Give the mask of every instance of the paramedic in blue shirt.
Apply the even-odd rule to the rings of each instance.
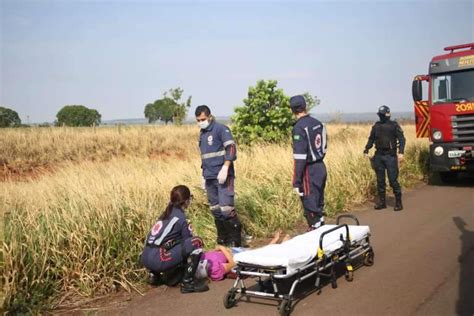
[[[199,145],[202,162],[202,172],[204,184],[212,214],[214,218],[217,231],[217,244],[226,245],[233,247],[241,247],[241,224],[236,212],[234,205],[234,180],[235,176],[233,163],[236,159],[236,145],[232,136],[230,129],[226,126],[215,121],[208,106],[201,105],[196,108],[195,113],[196,119],[200,129]]]
[[[324,193],[327,175],[326,167],[323,161],[326,152],[327,146],[326,128],[320,121],[310,116],[307,111],[306,102],[303,96],[299,95],[290,98],[290,107],[297,120],[293,128],[292,136],[293,140],[293,152],[294,164],[293,187],[294,191],[300,196],[304,210],[304,215],[309,226],[308,230],[312,230],[319,227],[324,224],[323,210],[324,206]]]

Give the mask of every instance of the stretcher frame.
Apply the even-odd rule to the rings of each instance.
[[[370,242],[370,232],[363,239],[351,241],[348,224],[340,224],[341,219],[348,218],[354,220],[358,226],[360,221],[354,216],[349,214],[344,214],[337,217],[336,223],[336,227],[322,233],[320,237],[317,256],[310,262],[289,274],[286,274],[286,267],[280,266],[271,267],[242,263],[237,263],[237,266],[232,270],[236,273],[236,278],[231,289],[225,294],[223,302],[226,309],[233,308],[242,297],[253,297],[272,300],[279,301],[278,308],[280,315],[290,315],[295,298],[295,291],[298,285],[305,280],[316,275],[315,289],[319,295],[322,290],[321,277],[329,277],[332,288],[337,288],[337,283],[336,266],[341,263],[345,265],[344,275],[346,280],[350,282],[353,280],[353,275],[354,271],[352,263],[355,259],[362,257],[364,266],[372,266],[374,262],[374,252]],[[329,253],[326,251],[322,251],[323,240],[326,235],[332,232],[344,229],[347,231],[345,240],[342,233],[340,236],[343,245],[339,248]],[[263,291],[249,290],[244,280],[248,278],[258,279],[259,284],[263,278],[270,280],[273,288],[273,293],[268,293]],[[290,289],[287,293],[278,286],[284,280],[290,280],[293,279]]]

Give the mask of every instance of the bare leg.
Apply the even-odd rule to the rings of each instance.
[[[274,235],[272,239],[269,243],[270,244],[274,244],[278,243],[278,242],[280,238],[281,230],[277,230]]]

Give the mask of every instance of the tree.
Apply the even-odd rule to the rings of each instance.
[[[243,101],[244,105],[239,107],[235,108],[235,114],[232,118],[234,136],[242,143],[251,143],[257,140],[275,142],[287,139],[290,134],[294,120],[289,104],[289,97],[285,95],[282,89],[277,89],[277,81],[273,80],[259,80],[255,87],[250,87],[248,91],[248,96]]]
[[[0,107],[0,128],[7,127],[17,127],[21,125],[21,120],[17,112],[11,109],[4,107]]]
[[[184,90],[179,87],[174,89],[171,89],[167,92],[169,93],[172,100],[174,101],[175,105],[173,116],[173,120],[177,125],[181,125],[185,118],[186,118],[189,107],[190,109],[192,96],[189,96],[186,101],[180,103]],[[163,97],[167,98],[167,93],[165,92]]]
[[[150,124],[159,120],[163,121],[166,124],[173,121],[174,112],[176,105],[172,99],[168,98],[165,98],[154,101],[156,102],[148,104],[145,108],[145,116],[149,121]]]
[[[173,122],[179,125],[183,122],[186,117],[188,109],[191,105],[191,96],[189,96],[185,102],[180,102],[183,94],[184,90],[178,87],[179,88],[171,89],[164,93],[163,98],[155,101],[154,103],[150,103],[145,106],[144,113],[150,124],[160,120],[166,123]]]
[[[82,105],[66,105],[58,112],[56,116],[57,118],[56,125],[61,126],[91,126],[100,124],[101,120],[101,115],[98,111],[94,109],[90,109]]]
[[[312,111],[310,110],[317,106],[320,105],[321,100],[316,96],[312,96],[309,92],[305,92],[303,95],[303,96],[305,99],[307,106],[308,112]]]

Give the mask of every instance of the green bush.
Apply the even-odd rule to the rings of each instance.
[[[99,125],[101,121],[101,115],[98,111],[94,109],[90,109],[82,105],[66,105],[56,114],[57,120],[56,124],[59,126],[71,126],[75,127],[80,126],[90,126]]]
[[[0,105],[0,128],[5,127],[17,127],[21,125],[21,121],[17,112],[8,108],[2,107]]]
[[[232,117],[233,127],[233,132],[236,138],[240,143],[249,144],[257,140],[269,142],[275,142],[287,139],[290,134],[294,120],[289,105],[289,97],[284,94],[283,90],[277,88],[277,81],[273,80],[259,80],[255,87],[250,87],[248,91],[248,96],[243,101],[244,105],[234,109],[236,114]]]
[[[259,80],[255,87],[250,87],[248,91],[248,96],[243,101],[244,105],[235,108],[235,114],[232,118],[234,135],[241,144],[250,144],[256,141],[270,142],[274,143],[289,139],[290,133],[295,120],[291,111],[289,104],[289,98],[282,89],[277,89],[277,80]],[[320,104],[320,100],[307,92],[303,94],[306,101],[308,111]]]

